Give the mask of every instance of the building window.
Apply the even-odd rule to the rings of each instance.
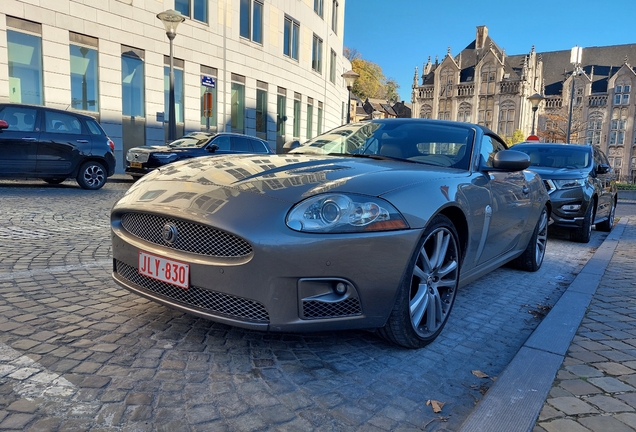
[[[325,0],[314,0],[314,10],[321,18],[323,17],[324,1]]]
[[[333,32],[337,34],[338,24],[338,11],[339,5],[337,0],[333,0],[332,5],[332,13],[331,28]]]
[[[262,1],[254,0],[241,0],[240,7],[240,36],[244,38],[250,39],[255,42],[262,44],[263,40],[263,5]]]
[[[624,145],[626,129],[628,108],[614,108],[612,114],[612,119],[610,125],[609,145]]]
[[[484,96],[479,98],[478,115],[478,124],[491,128],[492,124],[494,104],[494,96]]]
[[[502,103],[500,108],[499,115],[499,120],[498,131],[500,136],[507,137],[512,137],[514,131],[515,113],[515,103],[511,101],[507,101]]]
[[[330,81],[335,84],[336,80],[336,70],[337,56],[335,51],[331,49],[330,60]]]
[[[472,109],[471,105],[465,102],[460,104],[458,111],[458,121],[463,122],[471,122],[471,113]]]
[[[494,95],[495,91],[496,70],[495,67],[490,64],[482,66],[481,75],[480,94],[487,95]]]
[[[602,113],[592,113],[589,117],[587,124],[586,139],[586,144],[591,145],[600,145],[601,140],[602,120]]]
[[[628,84],[624,85],[616,85],[614,89],[614,105],[629,105],[629,98],[631,89],[631,85]]]
[[[317,135],[320,135],[322,132],[322,122],[323,110],[323,106],[322,102],[318,102],[317,117]]]
[[[429,119],[433,118],[432,117],[432,107],[429,105],[423,105],[420,110],[420,118]]]
[[[90,47],[70,44],[70,74],[71,106],[73,109],[86,111],[99,112],[98,51]],[[70,33],[72,39],[82,39],[81,34],[74,38],[75,33]],[[84,37],[93,41],[97,43],[96,39]]]
[[[175,117],[176,123],[184,123],[184,81],[183,60],[174,59],[174,75]],[[164,55],[164,121],[168,121],[171,108],[169,101],[170,89],[170,79],[169,75],[170,71],[169,64],[170,58]]]
[[[306,138],[308,139],[312,138],[313,115],[313,101],[310,97],[308,100],[307,109],[307,119]]]
[[[237,133],[245,133],[245,77],[233,74],[232,74],[231,95],[231,131]]]
[[[300,132],[301,110],[301,97],[299,93],[295,93],[294,106],[294,115],[293,130],[293,134],[294,138],[300,138]]]
[[[175,10],[181,14],[187,17],[203,22],[208,23],[208,9],[207,11],[208,0],[175,0]]]
[[[286,89],[280,87],[278,88],[277,103],[277,135],[283,137],[285,136],[285,123],[287,119],[286,114]]]
[[[9,78],[9,102],[30,104],[43,105],[43,81],[41,29],[42,25],[6,17],[8,26],[14,21],[33,33],[38,32],[38,34],[29,34],[7,29],[8,66]]]
[[[121,67],[122,73],[122,115],[133,117],[145,117],[145,83],[144,76],[145,72],[144,67],[143,51],[130,48],[122,47],[122,63]]]
[[[440,74],[440,97],[453,97],[453,83],[454,73],[452,69],[448,68],[444,68]]]
[[[256,100],[256,133],[259,138],[266,139],[267,137],[267,90],[268,88],[267,83],[257,81]]]
[[[284,24],[284,41],[283,45],[284,55],[294,59],[298,61],[299,33],[299,23],[291,18],[286,16]]]
[[[314,34],[313,36],[312,55],[312,69],[317,72],[322,73],[322,52],[323,42],[321,38]]]
[[[200,87],[201,105],[201,126],[210,126],[210,131],[217,132],[217,117],[218,113],[217,102],[217,69],[201,65],[201,78],[205,78],[209,81],[211,79],[215,86],[204,86],[202,83]],[[206,116],[206,103],[205,101],[206,97],[211,98],[211,106],[207,108],[210,109],[209,116]],[[211,96],[206,96],[206,94],[211,94]]]
[[[439,102],[438,119],[443,120],[450,120],[451,118],[451,114],[452,100],[450,99],[440,99]]]

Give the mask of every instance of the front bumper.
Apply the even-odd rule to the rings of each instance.
[[[552,205],[551,221],[553,226],[565,228],[578,228],[582,226],[587,211],[592,199],[584,193],[582,189],[574,188],[573,189],[557,190],[550,194],[550,198]],[[572,207],[576,207],[576,209],[568,209]]]
[[[233,238],[245,239],[251,246],[251,251],[246,255],[238,257],[205,256],[170,247],[161,240],[143,239],[127,230],[122,222],[121,212],[112,216],[113,279],[124,288],[164,305],[217,322],[245,328],[268,331],[317,331],[380,327],[384,325],[390,313],[405,270],[421,233],[417,230],[356,234],[309,234],[296,232],[284,226],[273,227],[265,222],[254,221],[254,225],[222,231]],[[137,270],[139,250],[190,264],[190,288],[184,289],[140,275]],[[340,283],[346,287],[345,293],[337,293],[335,288]],[[202,218],[187,223],[208,226]],[[164,223],[162,218],[157,227]]]

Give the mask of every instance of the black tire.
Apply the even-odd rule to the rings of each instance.
[[[546,205],[544,206],[529,242],[523,253],[512,262],[513,266],[524,271],[534,272],[540,269],[545,256],[545,251],[547,243],[548,227],[549,213]]]
[[[421,348],[432,342],[441,332],[447,321],[454,303],[459,282],[460,260],[460,252],[457,232],[453,224],[446,216],[436,215],[426,228],[410,261],[407,266],[405,274],[399,288],[393,308],[385,326],[378,330],[378,334],[388,341],[407,348]]]
[[[97,190],[104,186],[107,180],[107,174],[105,168],[101,163],[94,161],[90,161],[82,164],[76,179],[81,188],[91,190]]]
[[[595,204],[592,200],[588,206],[588,208],[585,213],[582,226],[577,228],[574,232],[574,240],[581,243],[587,243],[590,241],[592,228],[594,219],[594,210]]]
[[[609,232],[613,229],[615,221],[615,216],[616,202],[614,201],[613,200],[612,204],[608,218],[604,221],[596,224],[595,226],[597,230],[604,232]]]
[[[144,176],[132,175],[131,176],[134,182],[136,182]]]
[[[44,178],[42,180],[49,184],[53,185],[57,185],[60,184],[66,180],[65,178]]]

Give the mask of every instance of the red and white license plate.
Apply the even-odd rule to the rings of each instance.
[[[143,251],[139,251],[138,266],[138,272],[142,275],[187,289],[189,288],[189,264],[184,263],[148,253]]]

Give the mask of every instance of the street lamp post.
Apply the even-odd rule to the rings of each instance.
[[[566,143],[570,143],[571,130],[573,109],[574,100],[575,82],[575,78],[581,71],[580,67],[582,55],[582,47],[575,46],[571,51],[571,57],[570,61],[573,65],[573,72],[571,77],[572,81],[571,85],[570,98],[569,110],[567,130],[566,139]]]
[[[157,13],[157,18],[162,21],[165,27],[167,36],[169,40],[170,49],[169,82],[169,102],[168,107],[169,111],[168,126],[168,140],[173,142],[176,138],[176,122],[175,103],[174,80],[174,68],[173,45],[173,41],[176,36],[176,29],[179,24],[185,20],[185,17],[175,10],[167,10],[158,14]]]
[[[532,126],[531,135],[535,135],[535,126],[536,112],[541,101],[545,99],[541,94],[537,93],[535,93],[535,94],[529,97],[528,98],[532,105],[532,110],[533,114],[532,121]]]
[[[344,73],[343,72],[342,77],[344,78],[346,86],[348,90],[348,98],[347,119],[347,124],[349,124],[351,119],[351,91],[355,81],[360,75],[352,70],[349,71]]]

